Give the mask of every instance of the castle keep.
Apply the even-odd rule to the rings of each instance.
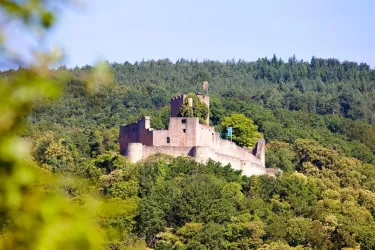
[[[238,146],[234,143],[220,138],[219,133],[215,132],[214,127],[204,125],[199,123],[199,118],[195,117],[178,117],[181,107],[188,95],[181,95],[171,99],[171,115],[168,130],[153,130],[150,126],[150,118],[146,116],[134,123],[120,126],[120,153],[128,157],[131,162],[136,162],[149,156],[156,153],[162,153],[174,156],[189,156],[194,157],[196,161],[205,163],[210,159],[220,162],[225,165],[230,163],[232,168],[238,170],[242,170],[242,173],[247,176],[265,174],[274,174],[275,169],[265,169],[265,141],[262,139],[257,142],[254,149],[247,148]],[[209,97],[197,94],[198,98],[209,107]],[[206,121],[208,125],[209,118],[207,117]]]

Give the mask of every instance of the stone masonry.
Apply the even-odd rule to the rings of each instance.
[[[276,169],[265,169],[265,141],[262,139],[257,142],[254,149],[247,148],[238,146],[234,143],[220,138],[219,133],[215,132],[214,127],[205,125],[199,123],[199,118],[195,117],[178,117],[179,111],[184,102],[186,95],[181,95],[171,99],[171,115],[168,130],[153,130],[150,126],[150,118],[146,116],[134,123],[120,126],[120,153],[128,157],[131,162],[136,162],[156,153],[162,153],[174,156],[189,156],[194,157],[196,161],[204,163],[211,159],[222,163],[223,165],[230,164],[234,170],[242,170],[242,173],[247,176],[265,174],[275,175]],[[198,94],[199,99],[209,107],[209,97]]]

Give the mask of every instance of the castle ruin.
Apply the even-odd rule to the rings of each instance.
[[[265,141],[262,139],[257,142],[254,149],[238,146],[233,142],[221,138],[212,126],[200,124],[198,117],[178,117],[180,113],[180,109],[188,95],[184,94],[171,99],[171,115],[168,130],[155,130],[150,127],[150,118],[146,116],[134,123],[120,126],[120,153],[128,157],[131,162],[136,162],[145,158],[152,154],[161,153],[176,156],[189,156],[194,157],[196,161],[205,163],[210,159],[222,163],[223,165],[230,164],[234,170],[242,170],[242,174],[248,176],[266,174],[274,175],[277,170],[265,168]],[[198,93],[199,99],[209,107],[209,96],[204,96]],[[206,121],[208,125],[209,118],[209,116]]]

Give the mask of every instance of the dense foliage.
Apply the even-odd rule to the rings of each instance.
[[[179,116],[184,117],[198,117],[201,124],[206,124],[206,120],[209,112],[207,105],[205,103],[201,102],[197,95],[193,93],[189,93],[184,101],[183,105],[181,106]],[[191,98],[192,102],[192,106],[190,108],[189,102],[189,98]]]
[[[375,242],[374,228],[375,222],[373,218],[375,205],[374,181],[375,171],[372,165],[364,164],[355,159],[344,157],[335,151],[324,148],[315,142],[301,139],[296,142],[291,151],[295,156],[292,161],[299,172],[289,172],[278,178],[263,176],[245,178],[227,167],[212,162],[202,165],[186,159],[176,159],[168,162],[161,158],[139,165],[140,177],[140,191],[142,199],[140,203],[139,231],[155,249],[253,249],[273,244],[279,245],[302,246],[307,249],[340,249],[344,247],[354,248],[360,244],[362,249],[373,249]]]
[[[65,1],[45,1],[25,0],[19,1],[5,0],[0,2],[0,10],[2,22],[0,32],[0,54],[2,66],[8,67],[18,63],[22,63],[26,56],[29,60],[30,68],[26,70],[21,70],[15,73],[3,74],[0,80],[0,209],[0,249],[100,249],[103,244],[103,233],[96,218],[105,217],[105,208],[110,207],[109,203],[102,207],[99,199],[94,200],[87,196],[79,196],[74,191],[75,186],[84,191],[86,186],[84,181],[72,179],[68,176],[60,177],[42,169],[44,163],[66,169],[75,167],[70,160],[71,151],[67,148],[63,139],[59,138],[48,148],[47,152],[51,161],[47,161],[43,158],[34,159],[30,154],[32,144],[25,138],[19,137],[23,132],[26,117],[30,112],[34,102],[60,97],[61,83],[67,81],[68,77],[64,74],[49,71],[47,65],[59,57],[57,51],[50,52],[46,49],[40,50],[39,42],[43,41],[45,32],[55,23],[55,12],[58,8],[63,6]],[[23,39],[16,36],[27,32],[27,41],[36,41],[27,48],[23,48],[18,51],[13,50],[14,42]],[[71,192],[64,194],[62,190],[69,190],[65,187],[72,187]],[[27,56],[17,53],[28,51]],[[67,158],[60,158],[61,155],[67,155]],[[102,208],[103,214],[99,211],[98,207]],[[12,32],[16,30],[22,32]]]
[[[194,91],[201,92],[201,82],[209,76],[209,95],[218,95],[228,97],[234,97],[259,104],[267,108],[276,109],[281,108],[291,110],[315,112],[319,114],[340,114],[344,117],[374,122],[374,112],[375,70],[371,70],[366,63],[340,62],[336,59],[321,59],[313,57],[310,62],[300,61],[293,56],[286,63],[274,55],[272,59],[263,58],[255,62],[238,61],[232,60],[224,62],[208,61],[200,62],[181,59],[174,63],[167,59],[137,62],[133,64],[126,62],[122,64],[117,62],[112,65],[116,80],[121,85],[131,86],[137,89],[131,92],[131,100],[152,93],[153,98],[145,98],[136,105],[144,108],[157,107],[167,103],[169,97],[183,92]]]
[[[17,249],[92,249],[105,247],[111,249],[144,249],[148,246],[157,249],[342,249],[375,249],[375,243],[375,97],[375,72],[367,65],[328,59],[312,58],[310,62],[299,61],[293,56],[286,63],[274,56],[271,60],[264,58],[255,62],[229,61],[223,63],[211,61],[197,62],[182,59],[173,64],[169,59],[148,62],[103,64],[110,72],[89,66],[72,69],[64,67],[54,70],[38,67],[1,72],[0,133],[0,248]],[[156,155],[140,163],[132,164],[118,153],[118,125],[135,121],[143,115],[151,115],[152,127],[160,129],[168,126],[170,109],[167,105],[171,96],[184,92],[200,91],[202,80],[209,80],[211,103],[210,123],[221,128],[231,126],[243,133],[243,121],[253,121],[248,139],[258,137],[257,127],[267,141],[267,166],[283,169],[283,174],[276,177],[261,176],[245,177],[230,167],[211,161],[205,164],[199,164],[190,159]],[[30,1],[34,6],[11,1],[2,1],[0,6],[12,16],[23,17],[26,25],[30,23],[46,28],[54,22],[53,14],[37,1]],[[195,111],[202,121],[207,115],[205,105]],[[59,84],[63,84],[64,90],[59,101],[53,101],[59,94]],[[235,139],[240,145],[250,145],[254,141],[240,140]],[[109,78],[114,84],[105,85]]]
[[[307,96],[321,98],[324,94],[308,85],[320,84],[331,89],[332,99],[338,98],[344,89],[356,89],[362,71],[368,71],[367,78],[362,79],[370,86],[373,79],[372,70],[356,68],[343,72],[357,72],[342,78],[315,76],[298,73],[304,64],[309,70],[311,63],[292,61],[280,64],[280,70],[290,71],[290,78],[279,82],[261,76],[255,77],[260,65],[268,60],[264,59],[254,63],[189,62],[182,59],[174,65],[169,60],[108,65],[114,75],[114,85],[95,85],[96,91],[87,91],[87,75],[91,67],[51,70],[51,74],[64,73],[70,77],[65,84],[63,96],[58,102],[36,100],[31,114],[26,117],[26,132],[22,135],[33,142],[32,158],[43,171],[77,178],[58,186],[70,201],[80,203],[83,197],[100,198],[102,208],[94,215],[105,236],[105,245],[112,249],[141,249],[147,246],[159,249],[329,249],[353,248],[375,249],[375,155],[375,128],[370,119],[371,110],[364,116],[353,116],[341,109],[341,102],[328,104],[338,107],[335,112],[323,112],[315,106],[305,106]],[[168,105],[169,98],[181,91],[199,91],[202,76],[211,75],[210,123],[221,128],[227,127],[225,117],[242,115],[242,120],[249,118],[254,122],[252,132],[256,133],[256,127],[267,141],[266,166],[280,168],[285,172],[276,178],[261,176],[248,178],[226,166],[213,162],[199,164],[189,159],[157,155],[137,164],[132,164],[118,154],[118,125],[135,121],[143,115],[150,115],[152,127],[160,129],[168,126],[170,109]],[[362,104],[372,102],[364,97],[364,92],[358,89],[356,97],[359,101],[349,104],[352,110],[363,110]],[[2,78],[7,79],[26,70],[2,72]],[[241,74],[250,76],[238,80]],[[331,60],[312,59],[324,62]],[[303,90],[296,88],[297,82]],[[240,70],[247,65],[248,70]],[[291,91],[297,95],[290,97]]]
[[[237,114],[233,113],[230,117],[225,117],[220,125],[221,125],[221,135],[227,135],[227,137],[234,141],[237,145],[246,147],[253,148],[257,140],[261,138],[261,134],[258,132],[258,128],[253,122],[250,118],[248,118],[243,114]],[[228,127],[232,127],[232,135],[228,137]]]

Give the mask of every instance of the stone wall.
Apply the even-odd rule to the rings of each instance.
[[[136,162],[146,158],[151,155],[155,154],[160,153],[166,154],[174,156],[190,156],[194,157],[197,162],[206,163],[210,159],[219,162],[224,165],[230,164],[233,169],[242,171],[242,174],[247,176],[269,174],[267,175],[275,176],[281,170],[277,169],[267,169],[258,162],[250,161],[241,159],[225,153],[216,152],[213,148],[207,147],[181,147],[159,146],[150,146],[142,145],[142,143],[129,143],[126,151],[126,155],[131,162]]]
[[[184,101],[187,96],[186,94],[182,94],[184,95],[177,96],[172,98],[170,102],[171,110],[171,117],[178,117],[180,110],[181,106],[183,105]],[[210,100],[209,96],[206,96],[199,94],[197,96],[201,102],[202,102],[207,105],[208,110],[210,106]],[[207,126],[209,123],[209,112],[207,116],[206,122]]]
[[[178,147],[160,146],[143,146],[142,152],[143,158],[147,158],[149,156],[153,154],[161,153],[170,155],[175,156],[187,156],[192,155],[191,150],[192,152],[192,148],[190,147]]]
[[[216,152],[213,148],[207,147],[195,147],[192,152],[194,156],[198,162],[206,163],[210,159],[219,162],[224,165],[230,164],[233,169],[238,170],[242,170],[242,174],[249,176],[254,175],[258,175],[265,174],[266,170],[264,166],[260,165],[260,161],[247,160],[243,160],[240,158],[234,156],[227,151],[221,152]]]
[[[225,154],[229,155],[246,160],[255,161],[260,164],[263,165],[260,160],[260,159],[253,155],[252,149],[247,148],[238,146],[233,142],[225,139],[221,139],[219,133],[215,131],[214,127],[202,124],[198,124],[197,129],[197,142],[194,146],[203,146],[212,148],[216,152],[225,152]],[[264,146],[259,146],[256,152],[261,156],[264,151]],[[265,140],[259,140],[263,142]]]
[[[169,125],[169,128],[170,146],[187,147],[192,147],[196,145],[197,143],[197,128],[199,125],[199,119],[195,117],[188,118],[186,117],[171,117]]]
[[[169,130],[153,130],[153,146],[167,146],[168,144]]]
[[[208,126],[209,125],[198,124],[196,134],[197,132],[197,141],[196,146],[206,146],[213,147],[219,136],[217,132],[216,134],[214,127]]]
[[[186,97],[186,96],[184,93],[183,95],[177,96],[172,98],[170,102],[171,110],[171,117],[178,117],[179,111],[180,113],[180,108],[183,104]]]
[[[266,143],[264,139],[259,139],[261,140],[258,140],[252,152],[255,157],[260,159],[261,163],[265,166],[265,157]]]
[[[143,159],[143,147],[146,147],[141,143],[129,143],[126,148],[125,153],[125,154],[131,162],[135,162],[139,161]]]
[[[206,105],[209,111],[210,105],[210,100],[209,96],[201,95],[197,95],[201,102],[203,102],[205,105],[206,103]],[[208,113],[206,121],[206,124],[209,125],[209,113]]]
[[[209,126],[205,125],[199,124],[197,133],[198,141],[197,146],[203,146],[212,148],[214,152],[223,154],[231,156],[238,158],[242,160],[250,161],[262,166],[265,166],[265,161],[262,161],[262,158],[257,157],[252,153],[252,149],[242,147],[238,146],[233,142],[226,140],[220,138],[219,133],[214,132],[214,127]],[[257,153],[262,156],[264,160],[264,155],[265,147],[258,147]],[[265,140],[259,140],[263,142]]]
[[[119,138],[120,140],[120,152],[121,154],[125,154],[126,149],[129,143],[136,142],[142,143],[144,145],[149,145],[149,146],[153,145],[153,131],[150,127],[150,117],[146,116],[134,123],[127,125],[121,125],[120,128]]]
[[[247,176],[258,175],[262,175],[267,173],[265,167],[257,164],[253,162],[249,161],[244,161],[246,162],[243,162],[242,170],[242,174]]]

